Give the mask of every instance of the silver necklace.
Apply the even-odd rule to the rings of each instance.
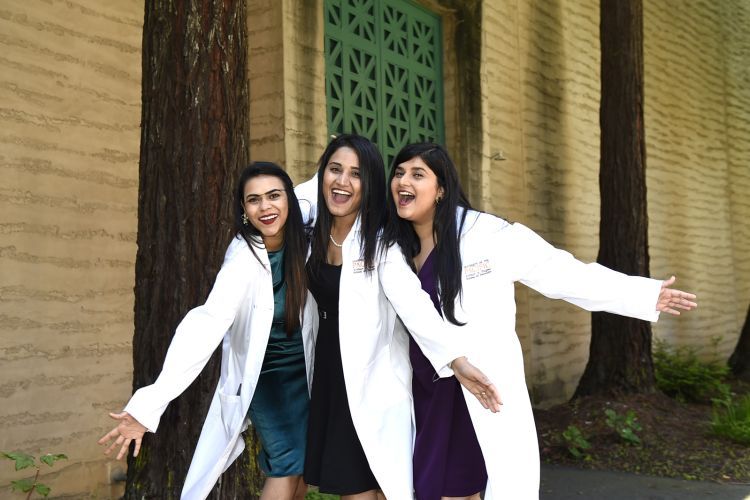
[[[337,247],[342,249],[343,243],[339,244],[333,237],[331,233],[329,233],[329,237],[330,241]]]

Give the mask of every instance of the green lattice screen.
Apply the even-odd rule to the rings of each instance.
[[[325,41],[327,109],[328,129],[331,134],[353,132],[367,137],[378,145],[387,165],[402,146],[410,142],[425,141],[444,143],[442,71],[442,39],[440,17],[407,0],[325,0]]]

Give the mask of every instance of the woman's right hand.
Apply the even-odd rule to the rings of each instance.
[[[109,455],[119,444],[121,447],[116,457],[118,461],[127,455],[131,441],[135,441],[135,446],[133,456],[137,457],[141,446],[142,438],[147,429],[127,412],[116,413],[109,413],[110,417],[119,422],[117,426],[108,433],[98,440],[98,444],[106,446],[110,440],[114,440],[105,451],[105,455]]]

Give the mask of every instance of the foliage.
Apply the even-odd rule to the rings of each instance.
[[[750,393],[736,401],[731,398],[715,401],[714,406],[712,420],[712,430],[717,435],[726,437],[738,443],[745,445],[750,445]]]
[[[310,491],[305,495],[305,500],[337,500],[341,497],[335,495],[324,494],[317,491]]]
[[[727,399],[730,391],[729,385],[724,382],[730,370],[725,365],[717,362],[708,362],[699,360],[695,349],[690,347],[670,347],[663,341],[656,340],[653,356],[655,369],[656,385],[663,392],[681,402],[698,402],[706,403],[714,399]]]
[[[583,435],[579,428],[571,424],[563,431],[562,436],[566,443],[568,451],[576,458],[579,459],[589,460],[591,456],[584,450],[588,450],[591,446],[589,442]]]
[[[43,463],[50,467],[58,460],[67,459],[67,456],[63,454],[46,454],[40,457],[38,463],[35,457],[21,452],[0,452],[0,457],[15,461],[15,471],[22,470],[31,467],[35,467],[36,471],[34,477],[11,481],[11,490],[26,493],[28,500],[34,491],[44,497],[48,496],[51,490],[48,486],[38,481],[40,470],[40,465]]]
[[[636,421],[637,418],[633,410],[629,410],[624,416],[619,414],[611,409],[605,409],[606,421],[607,426],[615,430],[620,437],[629,443],[637,445],[642,443],[636,432],[640,432],[642,429],[641,425]]]

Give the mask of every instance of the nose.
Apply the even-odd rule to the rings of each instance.
[[[270,207],[270,203],[267,197],[265,196],[261,196],[259,208],[261,209],[259,210],[264,210]]]

